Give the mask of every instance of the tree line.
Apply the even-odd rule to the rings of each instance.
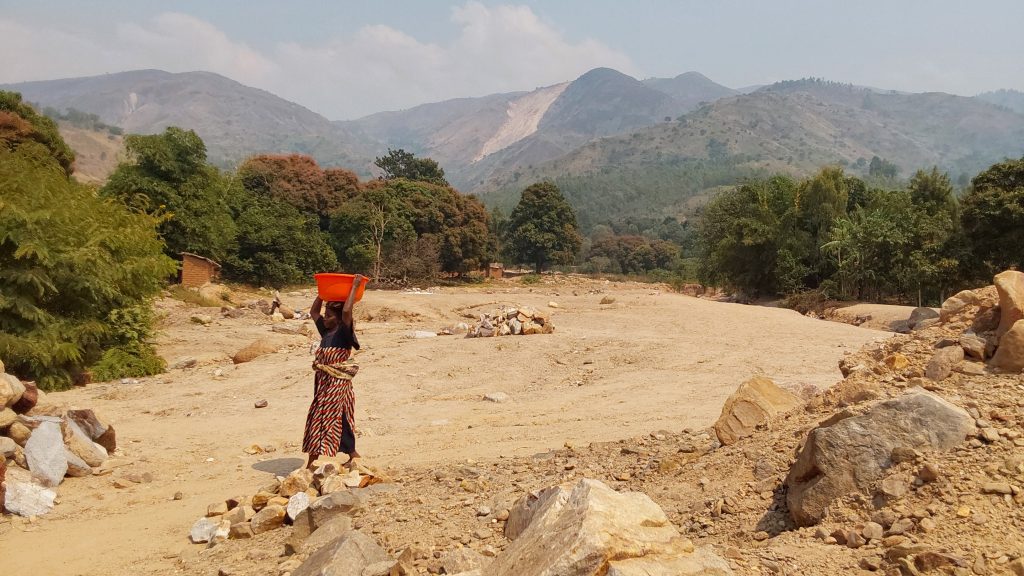
[[[962,196],[957,196],[948,176],[935,168],[917,171],[902,188],[875,188],[837,167],[826,167],[812,177],[798,181],[782,175],[750,181],[717,196],[705,209],[697,233],[700,279],[707,284],[723,286],[754,296],[787,294],[814,289],[826,298],[886,301],[936,306],[950,293],[990,277],[999,270],[1024,265],[1024,159],[999,162],[976,176]]]
[[[222,171],[208,161],[205,144],[193,131],[169,126],[162,134],[125,136],[126,157],[101,188],[81,184],[73,178],[74,153],[61,137],[54,121],[21,100],[20,94],[0,91],[0,322],[0,355],[10,372],[49,389],[65,387],[89,373],[97,381],[162,372],[164,364],[148,341],[155,325],[150,302],[176,274],[181,252],[193,252],[221,262],[225,278],[262,287],[308,282],[313,273],[324,271],[360,272],[382,282],[434,281],[439,274],[457,276],[485,267],[507,244],[507,253],[539,266],[572,261],[579,247],[574,215],[568,224],[559,220],[572,212],[558,193],[542,184],[531,188],[500,239],[485,207],[476,197],[463,195],[449,185],[436,161],[396,149],[375,161],[383,176],[364,182],[348,169],[319,167],[311,157],[296,154],[252,156],[233,171]],[[545,212],[553,191],[562,204],[554,221]]]

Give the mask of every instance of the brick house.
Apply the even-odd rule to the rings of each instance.
[[[220,264],[208,258],[191,253],[183,252],[182,257],[181,284],[186,287],[200,287],[218,278],[221,268]]]

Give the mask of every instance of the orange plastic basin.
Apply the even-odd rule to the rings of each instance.
[[[322,301],[344,301],[349,297],[355,276],[351,274],[331,273],[319,273],[314,275],[318,290],[318,293]],[[365,277],[356,292],[355,297],[356,302],[360,301],[365,291],[367,281]]]

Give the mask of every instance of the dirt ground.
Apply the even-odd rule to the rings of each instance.
[[[701,429],[715,421],[727,396],[750,375],[766,373],[779,384],[804,394],[839,381],[838,359],[889,333],[807,318],[788,310],[721,303],[687,297],[648,285],[566,278],[532,287],[506,280],[475,287],[416,293],[369,291],[356,310],[361,370],[355,382],[359,449],[368,465],[422,468],[474,459],[523,456],[563,446],[636,437],[657,430]],[[165,298],[157,304],[164,317],[157,347],[171,364],[190,356],[197,365],[136,381],[101,383],[48,396],[72,407],[91,408],[116,426],[119,444],[110,475],[67,479],[58,489],[60,502],[53,512],[32,522],[10,517],[0,519],[0,569],[5,573],[88,575],[181,574],[180,559],[199,554],[203,547],[188,543],[188,530],[208,505],[232,494],[248,493],[277,474],[285,474],[302,463],[299,447],[312,384],[310,337],[274,333],[270,319],[254,309],[235,319],[222,318],[217,308],[200,308]],[[453,336],[418,339],[408,337],[415,330],[434,331],[469,319],[463,315],[497,309],[502,305],[529,306],[551,312],[555,334],[472,339]],[[269,338],[283,346],[278,352],[235,366],[229,355],[258,338]],[[310,290],[282,295],[285,303],[299,309],[309,306]],[[149,472],[153,480],[115,489],[114,480]],[[510,398],[501,404],[483,400],[484,394],[503,391]],[[214,317],[207,326],[189,321],[196,312]],[[249,455],[244,450],[255,443],[269,452]],[[269,407],[254,409],[254,401],[266,399]],[[240,304],[259,295],[235,295]],[[302,321],[288,321],[277,326],[300,327]],[[615,298],[612,304],[599,304],[604,296]]]

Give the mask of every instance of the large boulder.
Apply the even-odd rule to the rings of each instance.
[[[1000,337],[1011,329],[1017,321],[1024,319],[1024,272],[1012,270],[1007,270],[995,276],[994,281],[999,300],[1000,320],[995,333]]]
[[[940,317],[939,313],[935,309],[928,307],[917,307],[912,311],[907,323],[908,328],[913,329],[922,321]]]
[[[893,465],[892,454],[895,448],[948,450],[958,445],[975,430],[973,418],[965,411],[936,395],[918,388],[912,390],[897,398],[879,403],[864,415],[847,418],[811,431],[785,481],[788,488],[787,501],[792,518],[800,526],[813,525],[825,517],[829,505],[838,498],[858,492],[869,493],[874,483]]]
[[[68,470],[68,466],[59,419],[46,417],[34,431],[25,446],[24,450],[29,469],[32,473],[44,486],[53,487],[61,483]]]
[[[385,562],[394,562],[387,552],[370,537],[359,531],[349,531],[339,538],[323,546],[292,572],[292,576],[362,576],[365,569],[374,564]]]
[[[260,339],[242,348],[231,357],[235,364],[245,363],[253,360],[261,356],[277,352],[278,346],[275,342],[268,339]]]
[[[529,493],[525,495],[515,502],[511,509],[504,528],[504,535],[510,540],[514,540],[525,530],[540,511],[546,511],[552,507],[561,508],[567,500],[571,491],[563,486],[552,486],[547,488]]]
[[[950,376],[954,369],[964,360],[965,354],[963,347],[956,345],[943,347],[937,350],[926,366],[925,372],[925,376],[937,382],[941,381]]]
[[[1017,373],[1024,371],[1024,320],[1018,320],[1000,339],[998,347],[991,361],[992,367],[1004,372]]]
[[[33,482],[26,472],[20,471],[24,476],[18,475],[19,469],[13,468],[7,472],[2,502],[0,506],[9,513],[26,517],[43,515],[52,510],[56,496],[55,492]]]
[[[647,559],[653,566],[672,565],[675,575],[700,574],[711,576],[732,574],[726,562],[708,551],[695,553],[689,541],[681,538],[660,507],[644,494],[634,492],[618,493],[599,481],[583,478],[572,489],[563,503],[557,496],[558,492],[550,492],[543,505],[536,509],[528,526],[482,573],[491,576],[590,576],[608,574],[620,564],[627,564],[634,559]],[[623,574],[642,574],[634,570]]]
[[[763,376],[755,376],[742,384],[725,402],[720,417],[713,427],[722,445],[732,444],[744,437],[752,435],[757,428],[767,426],[779,415],[799,406],[802,402],[800,398],[776,385],[772,380]]]
[[[977,294],[970,290],[964,290],[945,300],[942,305],[940,311],[940,318],[941,322],[946,322],[953,317],[966,310],[968,306],[979,304],[980,300]]]

